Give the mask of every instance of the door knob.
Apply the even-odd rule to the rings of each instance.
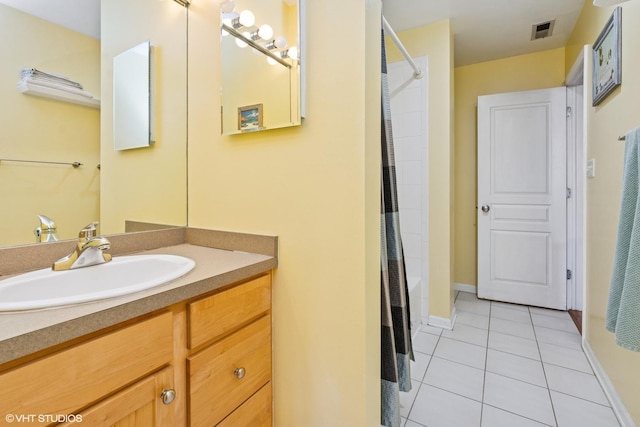
[[[246,371],[244,367],[240,367],[235,369],[234,374],[238,380],[244,378]]]
[[[488,205],[483,205],[481,208],[482,212],[484,213],[488,213],[490,210],[490,206]]]
[[[167,405],[171,404],[174,400],[176,396],[176,394],[175,390],[171,389],[167,389],[163,390],[160,397],[161,397],[163,404]]]

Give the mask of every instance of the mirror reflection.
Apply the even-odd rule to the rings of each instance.
[[[100,98],[100,41],[93,37],[64,27],[4,4],[0,4],[0,37],[7,42],[0,44],[0,127],[2,131],[0,142],[0,159],[13,159],[36,161],[80,163],[78,167],[63,164],[19,162],[0,160],[0,197],[3,207],[0,211],[0,246],[37,242],[33,230],[40,225],[38,214],[45,215],[56,222],[59,239],[72,238],[83,225],[99,218],[100,160],[100,109],[20,92],[17,82],[22,82],[21,68],[34,68],[44,72],[62,75],[82,85],[82,90],[92,95],[96,100]]]
[[[299,125],[301,121],[300,107],[299,10],[299,0],[271,0],[267,1],[241,0],[234,1],[226,0],[221,3],[221,49],[222,85],[221,89],[222,107],[222,133],[227,135]]]
[[[0,44],[0,124],[3,130],[0,140],[0,159],[34,160],[52,163],[29,163],[0,160],[0,198],[4,207],[0,212],[0,246],[36,243],[35,229],[43,226],[37,215],[44,215],[54,222],[58,240],[77,238],[78,230],[92,221],[100,221],[99,234],[124,233],[126,221],[179,225],[186,225],[186,29],[188,9],[173,1],[144,0],[133,2],[121,0],[46,0],[0,0],[0,36],[13,42]],[[114,56],[146,39],[160,48],[158,117],[155,147],[142,150],[127,150],[126,154],[113,151],[112,116],[112,64]],[[18,86],[23,68],[32,68],[64,76],[82,85],[82,90],[92,95],[89,103],[99,103],[101,108],[21,92]],[[83,28],[69,27],[88,23],[93,32],[85,35]]]

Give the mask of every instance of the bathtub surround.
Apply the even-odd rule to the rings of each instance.
[[[381,424],[388,427],[400,427],[400,410],[399,391],[407,392],[411,390],[410,371],[410,361],[414,359],[411,338],[407,279],[400,226],[400,219],[397,190],[394,142],[391,119],[390,102],[384,34],[384,30],[381,30],[381,118],[382,122],[381,145],[382,160],[381,201],[381,324],[381,363],[382,367],[381,398]]]
[[[427,132],[429,144],[427,161],[428,187],[428,262],[429,317],[450,323],[453,310],[453,216],[456,209],[454,198],[453,163],[454,159],[453,140],[454,133],[453,120],[454,92],[453,63],[453,37],[451,24],[447,19],[430,25],[400,32],[398,36],[409,52],[415,57],[428,56],[428,73],[422,80],[426,81],[428,86],[427,102],[428,124]],[[404,60],[401,54],[394,46],[389,45],[388,58],[391,62]]]
[[[425,55],[413,59],[425,77],[415,80],[412,67],[405,60],[388,64],[389,87],[391,98],[391,112],[393,125],[400,223],[410,295],[412,330],[416,330],[420,323],[428,323],[429,306],[428,209],[428,108],[427,100],[428,92],[428,61]],[[412,287],[416,282],[418,287]]]

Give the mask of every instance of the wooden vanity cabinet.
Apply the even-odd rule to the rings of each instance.
[[[29,356],[23,360],[0,366],[0,407],[2,415],[37,416],[27,422],[19,421],[26,425],[65,425],[132,427],[196,426],[249,427],[267,427],[272,425],[271,364],[271,275],[265,274],[251,280],[235,284],[220,291],[182,303],[90,336],[42,353],[39,357]],[[39,414],[72,415],[83,419],[64,420],[38,419]]]
[[[113,393],[150,375],[172,361],[172,316],[170,312],[163,312],[151,318],[143,320],[24,364],[0,374],[0,408],[3,415],[33,416],[26,425],[50,425],[57,423],[43,416],[75,415]],[[173,378],[169,377],[162,387],[173,388]]]
[[[238,286],[187,305],[189,331],[187,344],[193,352],[187,359],[188,414],[190,427],[224,425],[245,426],[271,426],[271,394],[270,387],[272,360],[271,355],[271,276],[265,275]],[[258,425],[249,410],[255,407],[266,411],[259,415],[264,418]],[[253,401],[249,402],[264,386],[270,386]],[[229,416],[234,422],[222,421]],[[269,396],[268,406],[265,402],[265,395]]]

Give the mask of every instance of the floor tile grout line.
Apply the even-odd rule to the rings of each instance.
[[[537,339],[537,335],[534,327],[534,335],[536,339],[536,345],[540,357],[540,361],[542,368],[545,381],[546,385],[547,392],[549,397],[549,402],[551,406],[552,411],[556,427],[558,425],[558,421],[557,417],[554,403],[551,394],[551,390],[549,387],[549,383],[541,352],[539,343]],[[533,316],[529,308],[529,314],[531,317],[533,323]]]
[[[423,385],[437,389],[454,395],[462,398],[467,399],[480,404],[483,404],[482,400],[478,400],[462,394],[447,389],[442,387],[442,386],[433,385],[433,384],[424,383],[421,385]]]
[[[445,358],[446,357],[436,356],[432,355],[432,359],[435,358],[449,362],[458,364],[468,368],[477,369],[475,370],[483,371],[483,368],[481,368],[457,361]]]
[[[407,414],[407,420],[409,420],[409,416],[410,416],[418,396],[418,394],[423,385],[423,381],[426,376],[428,372],[428,370],[433,360],[434,355],[431,353],[430,358],[421,381],[419,381],[419,385],[414,398]],[[441,335],[437,337],[437,340],[435,346],[434,344],[433,352],[435,355],[435,352],[440,341]],[[411,377],[410,380],[411,382]]]
[[[557,367],[564,368],[572,371],[575,372],[593,376],[597,379],[597,376],[592,372],[587,372],[569,367],[557,364],[558,363],[544,362],[543,360],[543,366],[544,364],[551,365]]]
[[[501,334],[515,337],[528,340],[529,341],[535,342],[536,340],[535,338],[533,339],[525,337],[520,335],[516,335],[512,333],[509,333],[501,331],[493,330],[493,332],[499,333]],[[500,320],[505,320],[503,319],[497,319]],[[491,332],[491,329],[488,330]],[[535,331],[534,334],[535,336]]]
[[[514,377],[495,372],[486,370],[488,371],[485,371],[494,375],[509,379],[520,382],[526,384],[544,389],[548,389],[550,388],[546,386],[542,386],[519,378],[514,378]],[[531,360],[535,360],[533,359],[528,359]],[[545,381],[546,383],[546,379],[545,377]]]
[[[524,358],[528,360],[533,361],[542,362],[541,359],[536,359],[518,354],[507,351],[502,350],[490,347],[489,348],[489,349],[502,353],[510,355]]]
[[[488,361],[489,342],[491,323],[491,312],[493,304],[490,303],[489,308],[489,321],[487,333],[485,355],[485,360],[483,376],[482,398],[480,412],[480,420],[479,427],[483,426],[482,425],[482,421],[484,414],[484,406],[486,385],[486,381]]]
[[[581,397],[573,395],[569,393],[556,390],[550,388],[549,390],[554,392],[560,394],[567,396],[584,401],[585,402],[592,403],[600,406],[606,408],[613,409],[610,405],[606,405]],[[606,395],[603,394],[606,399]]]
[[[508,413],[534,422],[544,426],[553,427],[548,424],[545,423],[523,415],[496,406],[491,404],[483,403],[483,406],[486,405],[495,409],[497,409]]]

